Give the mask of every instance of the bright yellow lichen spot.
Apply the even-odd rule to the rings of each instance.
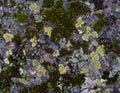
[[[41,11],[40,10],[40,9],[36,3],[32,3],[34,4],[31,4],[29,8],[31,9],[29,10],[36,12],[36,13]]]
[[[66,67],[62,64],[59,64],[59,70],[60,74],[65,74],[67,71]]]
[[[9,33],[5,33],[3,36],[3,38],[4,38],[6,42],[8,42],[12,41],[12,40],[14,37],[14,35]]]
[[[98,46],[96,50],[96,51],[99,55],[104,56],[104,46],[102,45],[103,46]]]
[[[54,57],[58,57],[60,55],[59,50],[55,50],[57,51],[54,51],[53,55]]]
[[[6,51],[6,57],[10,57],[8,56],[12,55],[12,50],[8,50],[10,51]]]
[[[5,61],[4,62],[7,64],[11,63],[10,62],[8,58],[7,58],[3,60]]]
[[[51,36],[51,35],[53,28],[51,27],[44,27],[44,29],[46,33],[50,38]]]
[[[34,37],[30,39],[31,44],[32,42],[32,47],[35,47],[36,45],[36,37],[34,35]]]

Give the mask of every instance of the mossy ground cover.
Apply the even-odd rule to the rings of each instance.
[[[120,39],[119,35],[120,27],[120,19],[118,15],[120,15],[119,8],[120,1],[116,0],[114,2],[110,1],[100,0],[98,1],[94,0],[88,1],[90,0],[8,0],[10,1],[5,0],[0,2],[0,64],[0,92],[3,93],[89,93],[100,93],[108,91],[108,92],[112,91],[112,93],[119,93],[120,71],[120,52],[119,54],[120,46]],[[107,88],[111,86],[114,88]]]

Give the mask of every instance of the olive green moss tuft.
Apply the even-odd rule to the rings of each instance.
[[[58,38],[63,37],[61,36],[66,37],[70,36],[74,27],[72,23],[72,19],[71,15],[69,11],[65,11],[64,9],[60,8],[56,8],[52,7],[54,8],[44,8],[41,10],[43,14],[44,18],[44,21],[47,21],[55,25],[57,25],[57,27],[53,30],[52,35],[57,37]]]
[[[44,7],[52,7],[54,4],[54,0],[44,0]]]
[[[14,16],[17,21],[23,23],[27,21],[28,17],[28,15],[24,13],[22,14],[23,13],[19,13]]]
[[[79,2],[74,2],[70,4],[70,9],[73,16],[77,15],[81,15],[86,14],[90,12],[90,9],[88,8],[89,7],[84,4]]]
[[[79,2],[76,2],[70,3],[70,6],[68,10],[64,10],[62,7],[62,1],[60,0],[60,1],[56,3],[53,7],[47,8],[42,8],[41,11],[44,21],[50,22],[51,23],[55,25],[57,27],[53,30],[52,35],[53,36],[55,37],[52,37],[53,39],[65,37],[69,37],[72,33],[75,28],[73,22],[74,24],[73,19],[75,19],[77,15],[88,14],[86,13],[90,12],[90,9],[86,6],[83,4]]]
[[[98,31],[102,31],[101,30],[104,26],[105,25],[103,20],[99,19],[101,20],[98,20],[98,21],[94,26],[95,31],[100,32]]]

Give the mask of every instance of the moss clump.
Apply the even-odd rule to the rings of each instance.
[[[81,3],[79,1],[77,2],[72,2],[70,5],[70,9],[73,16],[86,14],[90,12],[90,10],[85,4]]]
[[[10,87],[12,82],[11,83],[11,78],[14,77],[20,77],[18,69],[18,65],[13,66],[15,67],[8,67],[4,72],[3,70],[0,74],[0,89],[2,89],[3,93],[8,93]]]
[[[96,15],[99,19],[103,19],[105,16],[103,13],[101,14],[96,14]]]
[[[82,85],[85,80],[85,75],[83,74],[78,74],[77,76],[73,77],[71,76],[73,75],[67,74],[62,76],[64,77],[63,78],[62,83],[66,86],[70,86],[68,85],[72,84],[72,86],[78,85]],[[68,80],[68,78],[69,78],[69,79]]]
[[[44,0],[44,7],[52,7],[54,4],[54,0]]]
[[[28,20],[28,15],[24,13],[22,14],[23,13],[19,13],[14,16],[16,20],[22,23],[26,22],[27,18]]]
[[[42,22],[39,22],[35,23],[37,30],[39,30],[40,31],[43,27],[43,23]]]
[[[68,51],[68,50],[63,48],[60,50],[60,54],[62,55],[59,56],[63,56],[72,54],[72,51]]]
[[[44,17],[45,15],[44,20],[49,22],[55,25],[57,25],[56,29],[53,31],[52,35],[57,37],[58,38],[63,37],[61,36],[65,37],[69,36],[71,34],[73,27],[72,22],[72,18],[69,11],[66,11],[61,8],[56,8],[52,7],[54,8],[43,8],[42,11]]]
[[[21,88],[20,92],[18,93],[40,93],[38,92],[44,93],[48,93],[48,90],[47,83],[42,83],[41,85],[37,85],[33,87],[29,87]]]
[[[64,10],[62,7],[62,1],[60,1],[56,3],[57,4],[52,7],[48,8],[42,8],[41,11],[44,21],[50,22],[51,23],[55,25],[57,27],[53,30],[52,35],[53,36],[55,36],[51,38],[55,39],[56,38],[69,37],[72,33],[75,28],[73,22],[74,24],[73,19],[78,15],[85,14],[89,12],[89,8],[85,6],[79,2],[73,3],[71,3],[69,8],[68,10]]]
[[[102,27],[105,25],[103,20],[99,19],[101,20],[98,20],[98,21],[94,26],[95,31],[99,32],[100,30],[101,32]]]
[[[104,71],[102,77],[103,79],[107,79],[106,83],[107,85],[112,84],[118,83],[117,82],[119,76],[117,72],[114,76],[115,77],[109,78],[109,76],[110,72],[108,71]]]

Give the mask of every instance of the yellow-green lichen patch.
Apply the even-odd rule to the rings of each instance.
[[[84,54],[80,57],[84,60],[87,60],[88,58],[89,57],[85,54]]]
[[[86,32],[90,32],[91,30],[92,29],[88,26],[86,26],[85,29]]]
[[[104,46],[103,45],[101,46],[99,45],[96,50],[96,51],[99,55],[104,56]]]
[[[59,64],[59,71],[61,75],[65,74],[67,71],[66,67],[62,64]]]
[[[99,60],[99,56],[98,53],[93,51],[94,52],[91,52],[90,56],[92,60]]]
[[[28,83],[26,79],[24,77],[22,80],[21,78],[21,83],[26,85]]]
[[[26,52],[24,48],[22,52],[23,52],[23,55],[26,55]]]
[[[37,59],[33,59],[32,64],[35,68],[36,67],[40,65]]]
[[[58,57],[60,55],[59,50],[55,50],[53,54],[54,57]]]
[[[84,75],[88,76],[88,68],[84,67],[83,67],[80,72],[82,74],[86,74]]]
[[[8,56],[12,55],[12,50],[8,50],[7,52],[6,50],[6,57],[10,57]]]
[[[71,43],[69,40],[66,44],[66,47],[68,48],[73,45]]]
[[[3,38],[4,38],[6,42],[8,42],[12,41],[12,40],[14,37],[14,35],[9,33],[5,33],[3,36]]]
[[[91,33],[92,38],[93,37],[98,38],[98,33],[94,31]]]
[[[100,62],[96,60],[92,60],[92,58],[90,62],[92,66],[96,69],[97,69],[97,70],[102,68]]]
[[[75,25],[76,28],[78,29],[82,28],[80,27],[84,24],[84,20],[83,22],[82,17],[81,17],[77,18],[76,22],[77,21]]]
[[[4,61],[6,64],[9,64],[10,62],[8,58],[5,58]]]
[[[99,79],[97,80],[96,81],[96,85],[99,86],[105,86],[105,81],[107,80]]]
[[[93,40],[91,44],[95,46],[98,46],[98,42],[94,40],[94,42]]]
[[[86,34],[86,33],[82,35],[82,39],[85,41],[88,41],[90,36],[90,34]]]
[[[51,37],[52,32],[53,28],[51,27],[44,27],[44,30],[49,37]]]
[[[40,65],[38,66],[37,67],[37,76],[40,77],[46,73],[46,69],[42,66]]]
[[[30,10],[36,13],[40,12],[40,10],[39,6],[35,3],[34,3],[29,6]]]
[[[50,65],[48,65],[47,67],[47,71],[48,69],[51,73],[52,72],[56,71],[56,68],[54,66]]]
[[[34,35],[34,37],[30,39],[30,40],[32,47],[35,47],[36,45],[36,37]]]

